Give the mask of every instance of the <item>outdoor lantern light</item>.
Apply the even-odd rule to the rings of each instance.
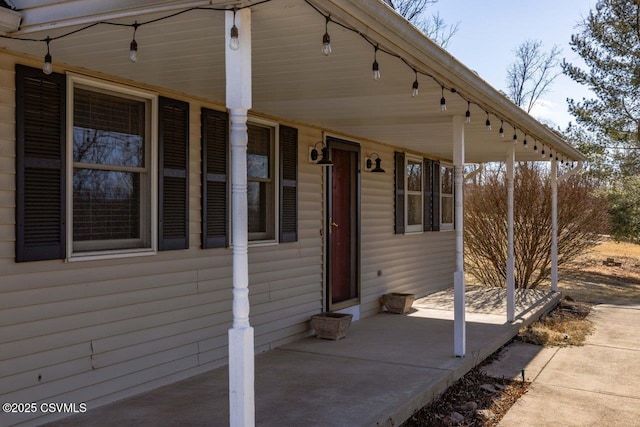
[[[366,168],[371,170],[370,171],[370,172],[375,173],[385,173],[385,170],[381,168],[381,159],[378,153],[371,153],[368,157],[366,161]],[[372,163],[374,159],[375,161],[375,168],[372,169]],[[375,155],[375,160],[374,158]]]
[[[333,164],[330,159],[328,147],[326,145],[323,141],[318,141],[314,146],[311,151],[310,156],[311,160],[316,162],[317,165],[324,166],[332,166]],[[318,144],[322,145],[321,152],[322,157],[318,161],[319,154],[317,148]]]

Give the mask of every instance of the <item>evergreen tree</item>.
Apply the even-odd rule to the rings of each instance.
[[[568,98],[569,110],[576,118],[579,125],[583,125],[601,140],[600,146],[606,148],[614,163],[618,177],[640,173],[639,151],[640,147],[640,3],[636,0],[599,0],[595,7],[581,25],[581,32],[572,36],[570,46],[585,62],[588,69],[563,61],[563,72],[577,82],[586,85],[594,92],[597,98],[578,101]]]

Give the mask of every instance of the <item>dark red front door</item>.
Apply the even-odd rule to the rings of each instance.
[[[357,303],[359,289],[358,282],[358,261],[359,239],[358,232],[359,210],[358,196],[359,156],[359,146],[334,140],[330,140],[331,153],[333,165],[330,169],[329,184],[330,191],[328,211],[330,215],[328,223],[328,238],[329,262],[328,266],[329,294],[330,310]]]

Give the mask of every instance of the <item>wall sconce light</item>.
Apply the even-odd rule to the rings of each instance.
[[[310,157],[311,161],[315,162],[315,164],[322,166],[332,166],[333,164],[330,158],[328,147],[326,145],[323,141],[318,141],[313,147],[310,152]],[[321,151],[321,157],[318,161],[319,153],[317,148],[319,144],[322,146]]]
[[[385,171],[381,167],[381,160],[380,156],[376,153],[371,153],[366,160],[366,169],[371,171],[373,173],[384,173]],[[375,167],[372,170],[372,162],[375,160]],[[376,156],[375,157],[375,159],[372,157]]]

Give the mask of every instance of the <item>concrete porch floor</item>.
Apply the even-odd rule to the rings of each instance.
[[[257,356],[255,365],[256,425],[263,426],[398,426],[417,409],[425,405],[470,369],[511,339],[519,329],[534,320],[558,302],[560,295],[535,291],[518,291],[516,299],[516,321],[512,324],[506,322],[505,289],[469,288],[467,295],[467,357],[453,358],[453,290],[445,290],[417,300],[410,315],[402,315],[382,313],[352,324],[345,339],[335,342],[309,337]],[[228,426],[228,372],[226,366],[207,373],[102,407],[90,409],[87,413],[55,422],[56,426]]]

